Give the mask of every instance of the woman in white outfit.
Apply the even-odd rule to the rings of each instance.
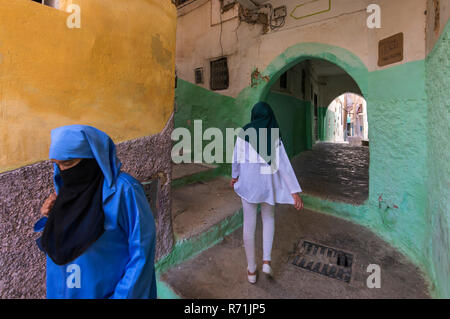
[[[271,259],[271,253],[274,235],[274,209],[276,203],[291,204],[298,210],[303,209],[303,202],[298,194],[302,191],[287,155],[279,134],[279,127],[273,112],[268,103],[260,102],[252,108],[251,122],[243,128],[244,132],[238,136],[235,146],[233,158],[231,185],[242,200],[244,218],[243,233],[243,238],[248,265],[247,269],[248,281],[255,284],[257,276],[255,256],[255,234],[257,210],[257,205],[261,204],[261,213],[263,225],[263,273],[272,276]],[[253,138],[249,132],[254,130],[257,138]]]

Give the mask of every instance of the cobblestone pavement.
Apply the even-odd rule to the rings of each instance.
[[[292,159],[292,164],[304,193],[330,200],[337,201],[341,201],[353,204],[363,204],[368,197],[369,185],[369,148],[365,146],[351,146],[347,144],[329,143],[316,143],[312,150],[305,151]]]

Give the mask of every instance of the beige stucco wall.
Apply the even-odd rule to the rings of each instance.
[[[205,82],[202,86],[209,89],[209,61],[221,56],[223,47],[224,55],[228,56],[230,73],[230,88],[219,93],[236,97],[241,90],[250,84],[250,74],[255,67],[262,71],[276,57],[291,46],[301,42],[316,42],[343,47],[358,56],[370,71],[383,68],[378,67],[378,41],[400,32],[404,32],[404,60],[398,64],[424,59],[426,52],[425,33],[427,0],[332,0],[332,9],[328,12],[297,20],[289,16],[293,10],[301,1],[287,0],[273,0],[269,2],[275,7],[286,3],[288,15],[285,27],[262,35],[262,25],[250,25],[244,22],[239,23],[236,10],[224,14],[222,27],[216,23],[217,19],[212,13],[212,9],[219,0],[197,0],[178,11],[177,47],[176,55],[178,77],[194,83],[194,68],[203,67],[205,72]],[[370,3],[377,3],[381,8],[382,29],[369,29],[366,22],[369,15],[365,10]],[[234,13],[234,18],[230,17]]]

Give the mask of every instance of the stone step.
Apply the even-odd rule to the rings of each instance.
[[[200,173],[213,170],[217,168],[217,166],[215,165],[200,163],[184,163],[180,164],[173,164],[172,167],[172,180],[175,180],[191,176]]]
[[[219,175],[218,172],[218,166],[209,164],[199,163],[184,163],[180,164],[172,164],[172,188],[181,186],[199,181],[205,180],[209,180]]]
[[[230,179],[223,177],[218,177],[204,182],[200,181],[185,185],[172,189],[172,210],[173,226],[176,240],[188,239],[196,236],[216,225],[237,212],[241,209],[241,203],[240,199],[229,185]]]

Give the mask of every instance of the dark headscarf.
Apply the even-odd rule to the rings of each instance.
[[[77,258],[97,240],[104,233],[104,214],[102,204],[102,190],[104,178],[103,174],[96,160],[94,159],[84,159],[75,166],[66,170],[62,170],[60,174],[62,181],[62,186],[57,197],[54,205],[50,212],[42,237],[41,241],[43,249],[56,264],[61,265],[67,264]]]
[[[274,114],[273,110],[271,109],[270,105],[264,102],[259,102],[253,106],[251,113],[251,122],[243,127],[244,131],[250,128],[254,128],[256,130],[257,138],[255,142],[248,136],[250,135],[245,135],[245,141],[249,142],[252,146],[263,159],[264,159],[270,166],[271,162],[270,158],[275,145],[275,136],[272,136],[272,128],[280,129]],[[260,128],[267,128],[267,150],[265,155],[260,145]],[[281,135],[279,132],[279,136],[281,140]]]

